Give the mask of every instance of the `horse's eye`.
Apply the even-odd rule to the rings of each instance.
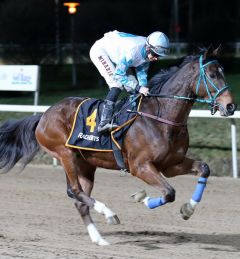
[[[216,74],[210,74],[210,76],[209,74],[210,78],[215,79],[216,78]]]

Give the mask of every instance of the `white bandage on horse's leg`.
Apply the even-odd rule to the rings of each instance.
[[[190,199],[190,203],[191,207],[195,210],[195,209],[199,202],[197,202],[192,199]]]
[[[148,207],[148,200],[151,198],[147,196],[147,198],[146,196],[143,200],[143,203],[146,204],[144,205]]]
[[[100,245],[109,245],[109,243],[105,240],[104,240],[98,231],[93,223],[90,223],[87,227],[88,232],[91,240],[92,242],[97,244]]]
[[[115,213],[110,210],[110,209],[106,207],[104,203],[98,202],[100,201],[95,200],[94,207],[94,208],[98,213],[103,214],[104,214],[106,218],[112,217],[117,214],[115,214]]]

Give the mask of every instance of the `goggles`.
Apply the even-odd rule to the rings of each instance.
[[[160,46],[155,46],[155,47],[149,44],[150,50],[150,52],[152,56],[157,57],[166,56],[169,52],[169,48],[167,48]]]

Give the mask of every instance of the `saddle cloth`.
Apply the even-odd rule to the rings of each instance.
[[[97,130],[104,102],[104,101],[98,99],[90,98],[85,99],[78,107],[76,112],[75,117],[70,135],[65,145],[69,147],[88,150],[99,151],[112,151],[117,148],[121,150],[122,145],[124,137],[131,124],[135,119],[137,117],[136,113],[130,113],[126,111],[129,109],[133,111],[138,111],[141,103],[141,98],[136,101],[131,101],[132,95],[126,100],[120,102],[115,108],[120,107],[120,111],[115,112],[114,120],[119,126],[118,128],[112,131],[103,134],[99,134]]]

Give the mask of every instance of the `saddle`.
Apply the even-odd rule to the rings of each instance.
[[[100,119],[104,101],[99,99],[91,98],[87,98],[80,103],[76,111],[74,120],[71,132],[67,141],[65,145],[72,148],[95,151],[106,152],[114,152],[115,157],[119,167],[126,167],[120,157],[123,141],[127,131],[137,116],[135,112],[139,110],[141,101],[141,97],[133,95],[129,97],[119,101],[116,105],[112,120],[120,126],[118,128],[110,132],[99,134],[97,130]],[[129,112],[128,110],[132,111],[134,112]]]

